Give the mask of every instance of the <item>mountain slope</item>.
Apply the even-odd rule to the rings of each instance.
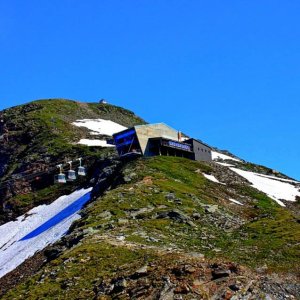
[[[58,170],[55,165],[83,157],[85,166],[90,167],[94,165],[95,161],[113,154],[115,150],[106,148],[93,148],[78,144],[81,138],[90,137],[89,132],[86,128],[73,125],[72,123],[82,119],[101,119],[115,121],[126,127],[146,122],[128,110],[108,104],[86,103],[61,99],[49,99],[36,101],[20,106],[4,110],[0,114],[8,131],[8,142],[3,142],[0,149],[0,198],[3,209],[2,214],[2,222],[9,220],[27,211],[36,205],[53,201],[57,197],[73,190],[84,183],[84,179],[63,187],[53,186],[53,177]],[[0,126],[0,136],[6,131]]]
[[[30,189],[21,191],[21,184],[15,179],[16,195],[5,194],[4,204],[11,203],[10,207],[4,206],[2,222],[27,212],[16,221],[27,225],[36,222],[37,228],[29,227],[13,237],[4,235],[10,244],[0,246],[0,251],[7,249],[6,255],[12,255],[16,261],[23,253],[11,250],[10,246],[29,252],[40,251],[0,279],[1,292],[4,299],[292,299],[300,297],[299,275],[300,235],[299,207],[300,183],[272,169],[246,162],[226,151],[213,150],[214,162],[207,163],[172,157],[141,158],[134,161],[120,161],[111,147],[88,147],[77,143],[83,139],[107,139],[111,133],[104,127],[114,121],[113,126],[130,126],[145,122],[127,110],[109,105],[87,104],[64,100],[43,100],[3,112],[10,130],[9,143],[0,149],[11,156],[4,168],[3,181],[25,169],[26,163],[31,166],[38,162],[42,165],[57,164],[63,157],[72,158],[83,156],[89,169],[88,177],[63,186],[53,185],[53,173],[46,174],[38,185],[33,181],[22,178],[22,183]],[[39,204],[59,203],[59,196],[68,195],[60,199],[76,201],[73,191],[78,188],[92,188],[92,201],[79,213],[72,209],[65,214],[65,206],[59,207],[50,215],[50,208]],[[7,223],[0,228],[0,232],[11,231],[10,225],[17,227],[16,223]],[[56,232],[57,237],[62,239],[53,245],[52,232]],[[35,244],[45,241],[44,248],[34,248]],[[41,220],[36,212],[44,212],[45,216]],[[28,241],[31,246],[27,248],[23,241]],[[75,221],[71,227],[68,217]],[[66,228],[62,222],[69,222]],[[20,123],[22,127],[13,127]],[[59,231],[60,226],[65,230]]]
[[[149,159],[141,159],[126,165],[112,183],[114,187],[102,197],[97,199],[84,210],[82,219],[78,220],[71,234],[75,238],[81,236],[80,242],[70,248],[63,244],[52,249],[62,253],[57,258],[48,263],[31,279],[8,293],[3,299],[25,298],[36,299],[51,299],[59,297],[67,299],[95,299],[103,297],[129,299],[139,298],[166,299],[175,295],[188,299],[192,297],[208,299],[220,299],[226,295],[256,299],[264,299],[262,295],[269,295],[280,298],[284,293],[297,296],[299,289],[297,278],[299,274],[299,256],[300,224],[290,211],[277,205],[274,201],[251,187],[237,174],[230,187],[208,180],[202,175],[218,172],[223,168],[214,163],[206,164],[173,157],[157,157]],[[240,199],[244,206],[229,201],[230,198]]]

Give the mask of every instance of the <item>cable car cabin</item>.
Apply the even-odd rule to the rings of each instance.
[[[71,181],[76,180],[77,176],[76,177],[76,172],[73,170],[69,170],[68,173],[68,180]]]
[[[85,167],[81,166],[80,166],[78,168],[78,175],[81,176],[86,176],[86,172]]]
[[[55,175],[55,178],[54,179],[55,183],[66,183],[66,177],[64,173],[59,173],[61,174]]]

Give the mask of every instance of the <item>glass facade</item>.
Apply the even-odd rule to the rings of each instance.
[[[150,147],[150,153],[153,155],[174,156],[181,157],[190,158],[193,153],[191,145],[190,145],[176,141],[162,138],[152,138],[154,139],[149,139]]]
[[[152,156],[161,155],[182,157],[200,161],[211,161],[211,153],[209,147],[194,139],[191,139],[183,141],[177,140],[175,134],[165,126],[154,126],[149,125],[145,125],[132,128],[125,130],[114,135],[114,143],[119,154],[119,156],[132,156],[139,155]]]
[[[120,156],[122,156],[130,154],[142,154],[140,146],[137,137],[136,133],[134,129],[130,129],[130,130],[116,134],[114,137],[115,144],[118,152]]]

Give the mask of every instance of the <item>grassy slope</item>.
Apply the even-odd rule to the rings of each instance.
[[[82,147],[73,145],[72,142],[77,142],[79,137],[86,133],[86,130],[74,126],[70,123],[78,119],[97,118],[109,119],[127,127],[139,124],[145,123],[142,119],[138,117],[131,112],[123,108],[107,104],[87,103],[83,103],[70,100],[58,99],[51,99],[47,100],[40,100],[6,110],[5,109],[4,116],[8,121],[8,125],[12,124],[18,130],[11,132],[11,136],[19,135],[25,132],[33,132],[29,146],[25,152],[33,155],[42,152],[49,154],[58,154],[72,152],[72,148]]]
[[[253,268],[264,267],[270,272],[277,272],[283,274],[294,273],[299,274],[299,255],[300,225],[289,211],[278,206],[268,197],[246,185],[240,184],[233,185],[229,194],[227,187],[208,181],[198,171],[209,173],[212,167],[206,164],[173,157],[157,157],[149,159],[142,159],[127,166],[123,173],[133,179],[129,183],[120,185],[103,196],[87,207],[85,216],[76,224],[77,230],[85,232],[85,237],[81,242],[47,265],[34,277],[7,294],[3,299],[78,299],[93,298],[95,286],[110,278],[131,273],[146,262],[155,261],[159,264],[175,264],[177,259],[174,255],[175,250],[185,253],[194,252],[204,253],[207,258],[233,261]],[[252,204],[241,207],[227,203],[222,200],[233,193],[233,189],[237,194],[247,196],[253,200]],[[186,222],[180,222],[167,218],[155,218],[159,213],[177,209],[193,222],[192,226]],[[224,216],[230,220],[239,219],[244,220],[239,226],[225,230],[218,221]],[[207,205],[218,205],[217,213],[206,212]],[[126,237],[125,243],[118,243],[118,238],[121,234]],[[134,218],[129,216],[139,209],[144,209]],[[176,200],[165,197],[170,193],[176,194]],[[167,255],[162,254],[166,248],[174,249]],[[102,214],[108,211],[112,214],[109,218]],[[191,217],[196,213],[201,216],[196,218]]]
[[[34,164],[44,165],[48,168],[54,168],[58,163],[71,160],[78,157],[85,157],[84,164],[90,167],[98,159],[107,155],[113,150],[106,148],[93,148],[76,144],[80,139],[88,135],[88,130],[74,126],[70,123],[78,119],[98,118],[109,119],[125,126],[131,126],[145,123],[145,121],[135,115],[131,111],[115,106],[109,104],[87,103],[83,103],[75,101],[62,99],[50,99],[46,100],[40,100],[8,109],[3,112],[6,123],[10,131],[9,137],[10,141],[7,147],[7,152],[10,156],[7,172],[0,179],[5,180],[10,179],[13,174],[23,172],[33,168]],[[52,182],[52,175],[45,179],[48,184],[41,184],[41,188],[34,187],[33,192],[25,195],[18,195],[10,198],[9,203],[13,210],[17,215],[23,213],[34,206],[41,203],[51,201],[63,194],[70,191],[83,183],[83,181],[77,181],[67,187],[53,186],[49,186]]]

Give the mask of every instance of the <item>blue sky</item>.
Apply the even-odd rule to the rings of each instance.
[[[59,97],[92,102],[104,98],[111,103],[131,109],[150,122],[164,122],[221,149],[227,149],[247,160],[274,168],[300,180],[300,132],[299,128],[300,102],[300,24],[299,20],[300,2],[296,0],[277,1],[253,0],[204,1],[200,0],[105,0],[69,1],[65,0],[37,1],[0,0],[0,109],[24,103],[35,99]]]

